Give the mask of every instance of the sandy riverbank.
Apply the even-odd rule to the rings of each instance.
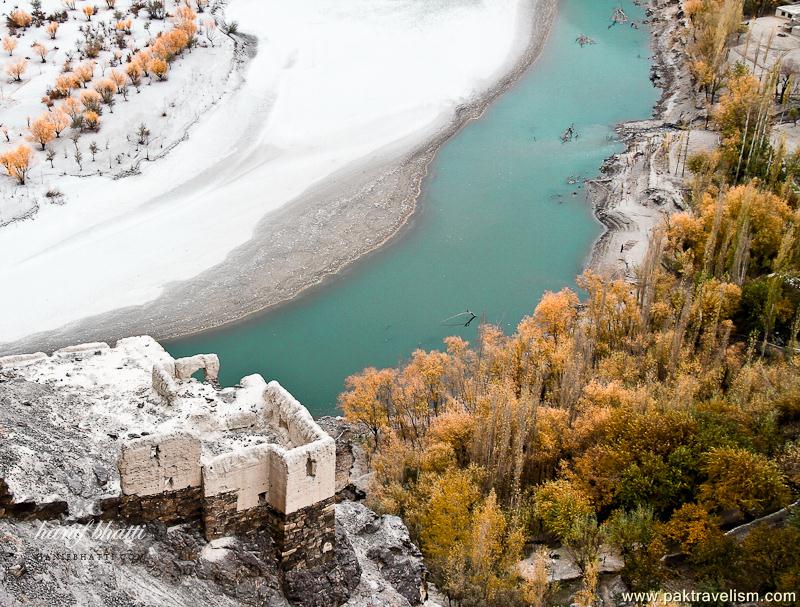
[[[662,96],[654,111],[653,120],[624,123],[617,127],[617,133],[628,149],[606,160],[601,170],[602,176],[587,182],[589,197],[597,218],[607,229],[594,245],[588,266],[606,275],[635,279],[636,269],[646,255],[651,231],[668,215],[684,207],[684,172],[678,171],[674,144],[686,135],[678,125],[692,125],[705,111],[697,105],[686,60],[682,3],[671,0],[651,0],[648,4],[648,17],[651,31],[653,59],[651,81],[662,90]],[[706,130],[689,135],[690,150],[705,149],[712,143]]]
[[[403,130],[404,136],[387,137],[383,146],[370,148],[363,141],[354,160],[331,164],[334,169],[315,179],[316,183],[292,198],[292,202],[259,216],[250,236],[229,252],[223,261],[185,280],[181,273],[162,284],[154,300],[134,283],[128,289],[123,279],[132,277],[129,270],[97,286],[99,296],[112,292],[113,310],[95,314],[91,286],[84,285],[81,298],[69,293],[70,280],[80,280],[84,273],[69,275],[62,286],[68,302],[51,306],[57,317],[47,318],[48,308],[37,301],[31,314],[18,307],[26,322],[24,327],[6,324],[0,333],[7,343],[0,347],[3,352],[53,348],[69,342],[99,339],[108,340],[134,333],[148,333],[162,339],[210,328],[287,301],[376,248],[400,231],[411,217],[427,168],[440,146],[469,120],[477,117],[531,65],[543,46],[556,12],[556,0],[519,0],[516,4],[514,35],[504,44],[502,62],[496,47],[492,65],[482,62],[483,75],[455,83],[463,89],[466,81],[475,91],[468,102],[417,109],[407,117],[420,127]],[[259,170],[293,134],[287,126],[269,141],[256,141],[236,151],[234,167],[227,162],[222,177],[235,185],[240,174]],[[217,231],[232,227],[223,207],[200,219],[216,227],[216,232],[194,232],[201,263],[218,255]],[[291,97],[286,104],[264,108],[264,118],[276,125],[299,101]],[[247,181],[233,193],[239,196],[260,196],[268,187],[269,181]],[[144,275],[157,263],[170,264],[169,256],[160,258],[145,250],[146,263],[138,265]],[[194,194],[206,194],[210,172],[206,171],[193,182]],[[330,128],[325,143],[351,137]],[[367,125],[371,131],[387,128],[376,115]],[[227,107],[227,116],[235,121],[236,114],[248,108]],[[144,296],[147,303],[126,306],[124,302]],[[185,254],[174,242],[166,251]],[[308,167],[300,163],[287,168],[298,172]],[[247,15],[235,15],[243,26],[250,20]],[[162,164],[159,176],[166,179],[169,168]],[[451,59],[463,65],[463,58],[455,55]],[[63,308],[74,318],[65,319]],[[187,200],[188,210],[198,215]],[[425,73],[423,81],[435,76]],[[392,116],[402,122],[403,114]],[[259,42],[259,56],[265,51]],[[503,30],[495,24],[495,34]],[[278,160],[275,170],[283,169]]]

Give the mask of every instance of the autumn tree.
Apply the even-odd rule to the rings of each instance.
[[[80,87],[80,83],[73,73],[67,73],[65,74],[61,74],[56,77],[54,84],[50,90],[51,97],[61,98],[62,97],[68,97],[72,89]]]
[[[493,491],[491,492],[476,509],[473,517],[469,551],[469,562],[470,584],[478,591],[471,593],[473,602],[477,597],[479,604],[497,604],[501,598],[507,597],[520,587],[520,579],[517,567],[521,557],[525,539],[521,529],[509,525]]]
[[[0,163],[5,168],[8,175],[16,179],[20,185],[24,185],[29,171],[33,153],[31,149],[26,145],[23,144],[10,151],[0,154]]]
[[[110,78],[105,78],[94,85],[94,89],[100,96],[103,103],[109,106],[109,110],[113,112],[114,97],[117,91],[117,86],[114,80]]]
[[[88,110],[83,113],[83,118],[87,129],[94,131],[98,129],[100,124],[100,117],[98,113],[92,110]]]
[[[449,470],[442,475],[429,477],[430,483],[425,485],[422,503],[410,519],[419,526],[422,549],[428,556],[432,567],[441,572],[446,571],[448,560],[454,553],[462,552],[469,544],[472,532],[472,511],[481,499],[475,470]]]
[[[58,108],[47,114],[48,119],[52,125],[56,137],[60,137],[60,134],[71,124],[71,120],[68,114],[62,108]]]
[[[74,97],[70,96],[65,99],[59,108],[71,119],[70,127],[77,129],[80,129],[83,124],[83,105]]]
[[[547,292],[543,295],[534,312],[534,319],[539,322],[546,334],[550,335],[556,342],[570,331],[577,317],[577,308],[579,301],[577,295],[569,289],[566,288],[557,293]]]
[[[599,559],[595,558],[588,562],[583,570],[582,586],[578,592],[573,596],[573,603],[578,607],[593,607],[597,602],[597,596],[600,568],[600,564]]]
[[[575,484],[567,480],[556,480],[545,483],[538,488],[535,495],[535,513],[541,519],[545,529],[552,533],[562,541],[567,542],[577,535],[577,526],[581,520],[594,516],[594,511],[588,498]]]
[[[99,114],[101,110],[102,96],[98,91],[90,89],[88,90],[81,91],[80,97],[80,101],[85,111],[91,111]]]
[[[48,53],[48,49],[42,44],[37,42],[32,45],[32,48],[39,57],[40,55],[41,63],[46,63],[46,58]]]
[[[46,144],[55,138],[55,128],[49,117],[49,113],[45,113],[37,118],[31,123],[30,130],[31,135],[30,140],[40,144],[42,150],[45,150]]]
[[[141,86],[141,82],[144,71],[141,64],[138,62],[130,62],[125,68],[126,73],[131,83],[138,91],[140,86]]]
[[[168,70],[168,65],[166,61],[160,57],[154,57],[149,61],[147,65],[148,71],[152,73],[160,80],[165,80],[167,76]]]
[[[712,511],[723,511],[736,510],[748,516],[759,516],[788,504],[790,497],[789,490],[781,473],[777,466],[762,455],[742,449],[721,447],[712,450],[707,454],[704,469],[708,479],[700,488],[700,499]]]
[[[731,36],[736,32],[741,21],[742,9],[742,0],[723,0],[719,3],[714,0],[705,0],[699,7],[691,6],[692,39],[689,48],[692,72],[711,103],[715,102],[717,92],[721,87],[727,71],[727,44]]]
[[[47,24],[46,28],[45,28],[47,32],[51,39],[55,40],[59,27],[59,23],[56,21],[52,21]]]
[[[659,588],[665,574],[660,558],[665,551],[661,536],[659,523],[652,508],[643,504],[630,511],[618,510],[605,522],[609,543],[618,549],[624,561],[622,576],[628,587],[636,591],[647,591]]]
[[[9,36],[5,36],[2,41],[3,49],[9,53],[9,56],[13,55],[13,51],[14,51],[18,44],[17,40],[13,37]]]
[[[17,28],[25,28],[29,27],[32,22],[32,15],[23,10],[19,9],[14,9],[9,13],[8,17],[8,21],[12,24]]]
[[[722,133],[723,141],[722,152],[733,182],[737,183],[748,176],[763,175],[767,170],[770,157],[771,143],[766,135],[770,132],[772,124],[772,100],[771,87],[746,72],[736,74],[729,79],[727,91],[714,111],[713,116]]]
[[[20,82],[22,81],[22,76],[26,73],[28,62],[23,58],[13,61],[6,64],[5,69],[6,73],[15,81]]]
[[[345,384],[348,390],[339,396],[339,405],[348,420],[361,424],[372,434],[372,449],[377,450],[380,443],[382,432],[390,427],[389,414],[389,409],[391,405],[391,383],[395,374],[390,370],[378,370],[374,368],[367,368],[360,374],[347,377]]]
[[[114,85],[117,93],[121,93],[124,86],[126,86],[127,79],[125,74],[116,69],[112,69],[109,73],[109,79]]]
[[[76,80],[84,89],[86,85],[93,77],[95,67],[95,63],[92,61],[86,61],[75,67],[73,74]]]

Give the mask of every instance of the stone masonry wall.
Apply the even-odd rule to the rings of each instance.
[[[282,568],[286,571],[313,567],[325,563],[331,558],[336,541],[335,522],[335,501],[332,497],[287,515],[268,508],[268,523],[273,540],[277,547]]]
[[[32,501],[15,502],[13,494],[4,479],[0,477],[0,519],[7,517],[22,520],[48,520],[57,518],[68,513],[68,504],[62,500],[56,500],[51,502],[39,503]]]
[[[244,535],[250,532],[257,532],[270,531],[269,522],[270,518],[269,507],[266,502],[244,510],[237,509],[237,492],[229,492],[212,496],[208,496],[204,499],[203,510],[203,519],[206,539],[211,540],[228,535]]]
[[[172,525],[201,519],[202,514],[203,500],[201,487],[188,487],[179,490],[144,496],[132,495],[124,495],[103,500],[100,505],[101,513],[99,517],[103,520],[123,520],[129,524],[143,524],[156,521],[160,521],[167,525]]]

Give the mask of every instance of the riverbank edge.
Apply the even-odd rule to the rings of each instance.
[[[525,48],[513,64],[486,92],[457,108],[450,123],[401,158],[373,167],[355,167],[352,172],[332,177],[329,184],[318,187],[261,221],[252,240],[231,253],[225,261],[194,278],[168,287],[158,299],[141,306],[133,306],[82,319],[56,330],[37,333],[15,341],[0,344],[0,353],[11,354],[37,350],[50,351],[77,341],[111,341],[134,334],[149,334],[161,341],[172,341],[238,324],[293,302],[320,287],[405,233],[413,221],[431,165],[442,146],[472,121],[480,118],[494,101],[513,87],[535,63],[549,39],[558,13],[558,0],[536,0],[530,7],[529,39]],[[283,252],[279,277],[265,273],[266,266]],[[317,249],[308,236],[335,242],[328,252],[324,250],[325,241]],[[379,206],[382,216],[371,222],[367,214]],[[316,257],[325,259],[318,269],[308,269]],[[367,230],[357,231],[358,223],[369,225]],[[289,256],[298,245],[303,250]],[[306,233],[297,234],[298,225]]]
[[[650,232],[672,213],[684,210],[684,180],[655,169],[662,144],[667,134],[679,132],[682,124],[690,124],[701,116],[701,111],[695,104],[694,89],[689,71],[685,37],[681,36],[686,24],[682,0],[650,0],[646,8],[651,40],[652,62],[650,79],[662,92],[650,119],[625,122],[618,125],[615,130],[627,149],[606,159],[600,169],[600,176],[586,181],[588,202],[592,205],[594,216],[605,228],[591,248],[586,267],[608,277],[635,281],[637,269],[647,254]]]

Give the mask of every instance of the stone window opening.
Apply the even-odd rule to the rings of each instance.
[[[261,504],[266,504],[267,492],[260,492],[258,495],[258,503]]]
[[[150,455],[151,458],[156,458],[154,459],[158,460],[160,456],[160,447],[157,445],[153,445],[155,446],[151,446]]]
[[[307,476],[312,477],[316,476],[316,472],[317,462],[309,456],[306,463],[306,472]]]

